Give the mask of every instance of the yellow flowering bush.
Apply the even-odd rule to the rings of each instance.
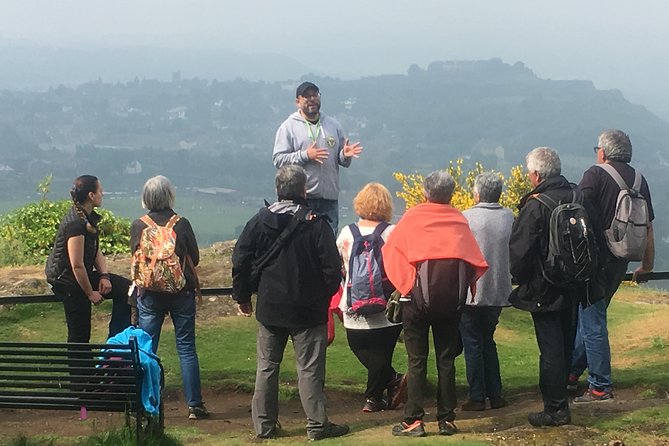
[[[455,189],[450,205],[462,211],[471,207],[475,204],[472,188],[474,184],[475,178],[486,170],[480,162],[476,162],[473,168],[465,173],[463,169],[464,159],[460,158],[455,161],[451,161],[446,169],[455,181]],[[532,187],[522,166],[518,165],[510,169],[508,177],[501,175],[504,181],[504,189],[500,198],[500,204],[511,209],[517,214],[517,206],[521,198],[530,191]],[[394,179],[400,183],[402,189],[395,194],[405,201],[406,207],[408,209],[425,201],[423,186],[424,176],[418,173],[406,174],[399,171],[392,174]]]

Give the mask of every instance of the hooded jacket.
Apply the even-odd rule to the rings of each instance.
[[[295,112],[286,119],[277,130],[273,152],[273,162],[276,168],[289,164],[296,164],[301,166],[305,169],[307,176],[307,199],[320,198],[330,200],[337,200],[339,193],[339,166],[347,167],[351,166],[351,158],[345,158],[342,152],[344,147],[345,137],[342,127],[335,119],[321,113],[319,121],[316,125],[311,124],[311,133],[314,137],[318,148],[328,148],[329,156],[322,164],[308,159],[306,150],[315,142],[310,138],[309,124],[299,112]]]
[[[327,314],[331,296],[337,291],[342,278],[341,263],[332,230],[326,220],[318,217],[301,222],[273,259],[269,261],[261,273],[257,291],[256,319],[264,325],[297,329],[313,327],[327,323]],[[279,201],[266,208],[262,208],[245,226],[235,246],[232,257],[233,297],[237,303],[250,303],[252,291],[250,276],[253,263],[267,251],[285,227],[289,224],[298,208],[304,204],[291,201]]]

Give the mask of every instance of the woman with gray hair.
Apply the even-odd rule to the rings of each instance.
[[[158,261],[151,262],[152,268],[148,273],[138,260],[133,261],[133,279],[136,285],[137,305],[139,316],[139,326],[151,336],[153,353],[157,351],[162,327],[165,315],[169,313],[175,329],[176,347],[180,362],[182,379],[186,401],[189,407],[189,419],[207,418],[209,414],[202,401],[199,363],[195,342],[195,316],[196,310],[195,291],[198,287],[197,278],[194,267],[199,263],[199,252],[194,233],[189,221],[174,212],[175,188],[167,177],[161,175],[150,178],[145,184],[142,193],[142,205],[149,210],[148,214],[134,221],[131,227],[131,249],[134,259],[143,258],[150,261],[151,250],[164,250],[177,255],[179,264],[158,268],[154,267]]]
[[[463,212],[489,266],[488,270],[477,283],[477,291],[475,295],[470,292],[467,298],[460,321],[460,331],[462,337],[469,390],[469,400],[462,405],[462,410],[469,411],[485,410],[487,398],[492,409],[504,407],[508,404],[502,397],[502,386],[499,363],[494,334],[503,307],[509,306],[508,297],[511,291],[511,276],[509,270],[509,240],[514,217],[511,210],[500,205],[499,201],[503,186],[503,179],[498,172],[483,172],[476,177],[473,189],[476,205]]]

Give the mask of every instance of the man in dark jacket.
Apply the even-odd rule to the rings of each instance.
[[[262,269],[258,281],[256,318],[258,322],[257,355],[257,372],[252,407],[252,419],[257,436],[261,438],[275,438],[278,432],[278,404],[279,370],[288,337],[292,339],[297,364],[298,384],[302,405],[307,417],[307,434],[310,440],[341,436],[349,431],[348,426],[329,423],[326,413],[326,398],[324,393],[325,365],[327,338],[327,313],[330,299],[341,282],[341,263],[333,233],[326,220],[302,209],[306,207],[306,173],[302,167],[287,164],[279,169],[275,179],[278,201],[260,211],[247,223],[238,240],[232,256],[233,295],[241,315],[249,317],[252,313],[251,294],[255,291],[251,272],[257,260],[272,248],[277,238],[295,218],[300,218],[296,228]]]
[[[520,212],[513,225],[510,241],[510,266],[512,277],[519,286],[512,292],[509,300],[514,307],[531,312],[540,354],[540,387],[544,403],[544,411],[529,414],[528,421],[534,426],[561,425],[571,423],[566,386],[576,328],[576,310],[581,293],[554,287],[544,277],[540,267],[547,254],[550,210],[534,197],[538,194],[544,194],[557,202],[572,202],[573,187],[561,174],[561,163],[556,151],[547,147],[539,147],[531,151],[526,158],[529,178],[535,189],[521,199],[519,206]]]

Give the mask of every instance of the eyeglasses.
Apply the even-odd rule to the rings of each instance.
[[[595,146],[594,149],[594,153],[596,154],[600,148],[601,147]]]
[[[305,94],[299,95],[307,100],[319,98],[321,97],[321,93],[319,92],[314,92],[316,93]]]

